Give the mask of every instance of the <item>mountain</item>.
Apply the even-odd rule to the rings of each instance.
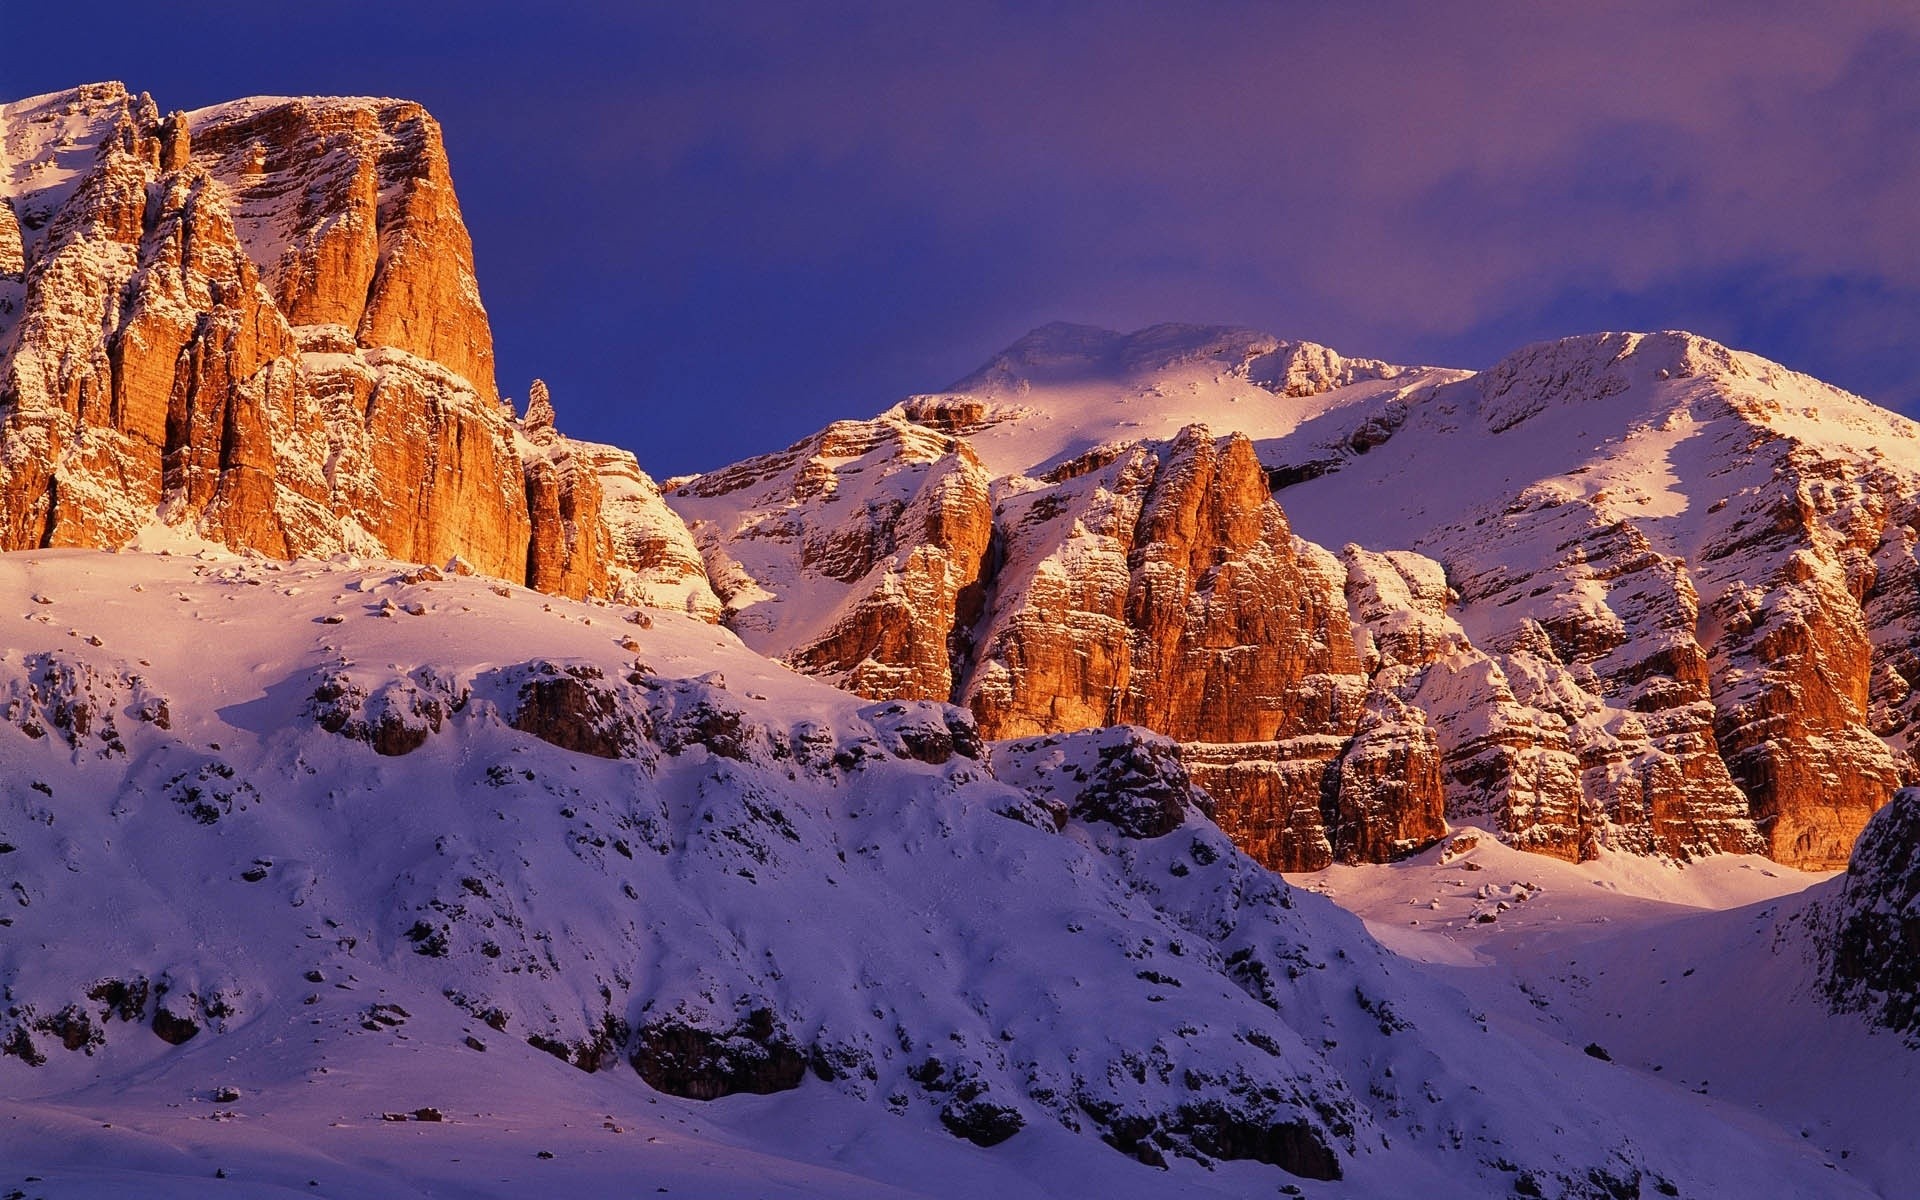
[[[1448,822],[1485,824],[1518,845],[1568,859],[1590,859],[1604,846],[1678,857],[1759,849],[1793,866],[1838,868],[1868,816],[1917,771],[1908,743],[1919,640],[1914,597],[1920,427],[1778,365],[1686,333],[1592,335],[1526,348],[1483,373],[1397,367],[1241,330],[1165,325],[1127,335],[1054,325],[1037,331],[953,388],[670,488],[668,499],[698,535],[730,624],[755,648],[874,697],[940,698],[971,707],[988,736],[1021,736],[1133,721],[1172,736],[1238,841],[1277,868],[1390,858],[1439,838]]]
[[[1276,868],[1391,858],[1436,840],[1451,821],[1483,823],[1518,845],[1577,860],[1608,846],[1681,857],[1760,848],[1782,862],[1832,870],[1892,788],[1919,775],[1907,742],[1920,661],[1915,595],[1914,425],[1818,382],[1688,334],[1605,334],[1527,348],[1483,373],[1395,365],[1242,329],[1168,325],[1122,334],[1066,324],[1040,328],[952,387],[661,491],[627,451],[566,438],[538,380],[520,417],[498,399],[488,325],[438,128],[416,104],[379,99],[263,98],[163,116],[152,100],[108,83],[4,105],[0,194],[0,547],[161,545],[180,532],[280,558],[350,552],[452,565],[559,595],[655,604],[726,622],[754,648],[870,697],[962,703],[994,738],[1136,723],[1171,736],[1238,841]]]
[[[848,1194],[846,1182],[807,1180],[827,1141],[727,1126],[703,1101],[760,1095],[764,1121],[796,1130],[829,1118],[882,1145],[950,1141],[1027,1149],[963,1159],[950,1185],[921,1177],[912,1194],[976,1194],[1025,1153],[1119,1195],[1267,1191],[1288,1180],[1343,1180],[1340,1194],[1481,1196],[1527,1179],[1547,1194],[1602,1197],[1672,1187],[1691,1196],[1737,1181],[1749,1195],[1854,1194],[1812,1151],[1722,1119],[1691,1096],[1488,1019],[1447,984],[1385,952],[1350,915],[1258,867],[1212,825],[1166,740],[1125,728],[983,745],[965,710],[933,702],[868,702],[786,671],[699,620],[542,596],[497,582],[375,561],[279,562],[256,555],[47,550],[0,557],[0,595],[16,598],[0,667],[0,870],[6,881],[0,1069],[7,1081],[6,1159],[110,1192],[98,1163],[121,1163],[123,1192],[205,1180],[218,1165],[261,1191],[320,1178],[326,1194],[517,1193],[540,1178],[536,1148],[557,1148],[590,1195],[646,1166],[650,1139],[692,1122],[752,1147],[790,1194]],[[59,1152],[62,1113],[99,1114],[79,1162]],[[721,1164],[689,1183],[704,1195],[760,1194]],[[460,1164],[473,1136],[518,1148]]]
[[[0,549],[127,545],[158,524],[279,557],[340,552],[379,553],[439,564],[458,556],[483,573],[569,595],[656,602],[718,615],[695,552],[630,453],[560,437],[544,398],[522,423],[498,398],[489,328],[438,125],[416,104],[391,99],[259,98],[163,117],[151,98],[103,83],[0,106]]]
[[[718,471],[657,486],[629,451],[568,439],[540,381],[520,414],[499,398],[488,325],[437,125],[417,105],[392,99],[254,98],[183,114],[109,83],[0,105],[0,621],[0,1164],[10,1195],[316,1195],[1123,1196],[1890,1196],[1912,1179],[1917,864],[1913,681],[1920,679],[1920,427],[1781,367],[1685,333],[1592,335],[1526,348],[1484,373],[1395,365],[1237,328],[1044,326],[954,385]]]

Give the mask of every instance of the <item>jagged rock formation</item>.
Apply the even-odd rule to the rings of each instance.
[[[948,699],[956,687],[954,638],[964,638],[980,611],[982,570],[989,554],[993,520],[988,476],[964,441],[889,413],[875,421],[843,421],[782,451],[680,483],[670,498],[706,551],[708,573],[726,607],[728,623],[749,645],[869,697]]]
[[[1231,798],[1216,814],[1241,843],[1289,865],[1325,865],[1335,853],[1375,855],[1415,847],[1441,834],[1440,793],[1421,738],[1396,735],[1371,698],[1347,610],[1340,565],[1317,548],[1296,540],[1270,496],[1251,443],[1237,435],[1217,442],[1205,428],[1194,425],[1169,442],[1098,452],[1055,468],[1039,486],[1010,495],[995,514],[1005,556],[991,582],[992,606],[978,625],[971,666],[959,692],[991,737],[1019,737],[1106,724],[1141,724],[1190,744],[1189,765],[1199,783]]]
[[[156,521],[278,557],[353,550],[437,563],[459,557],[481,572],[569,595],[644,600],[661,591],[691,611],[717,612],[683,545],[635,536],[636,526],[673,526],[637,467],[614,451],[568,444],[539,419],[523,430],[496,393],[491,337],[438,126],[416,103],[367,99],[246,100],[162,118],[152,100],[105,83],[0,106],[0,548],[123,545]],[[617,476],[621,522],[606,520],[601,476]]]
[[[1039,329],[957,386],[672,488],[675,512],[628,452],[565,438],[540,383],[522,420],[498,399],[488,327],[438,128],[417,105],[391,100],[250,100],[165,117],[151,100],[109,83],[0,107],[0,546],[123,545],[157,522],[278,557],[351,551],[448,562],[551,592],[721,616],[753,647],[870,697],[961,701],[999,738],[1134,722],[1174,737],[1227,827],[1275,866],[1391,856],[1438,837],[1448,816],[1492,823],[1518,845],[1575,859],[1606,845],[1677,856],[1759,847],[1795,866],[1834,867],[1892,787],[1920,776],[1910,741],[1920,670],[1920,465],[1915,427],[1841,392],[1688,334],[1600,335],[1527,348],[1482,375],[1392,365],[1242,330],[1163,325],[1128,336],[1064,324]]]
[[[1517,845],[1567,858],[1591,857],[1602,845],[1679,857],[1758,848],[1796,866],[1836,867],[1867,816],[1917,770],[1907,743],[1920,676],[1915,427],[1856,398],[1691,335],[1603,335],[1528,348],[1480,376],[1374,363],[1240,331],[1167,326],[1127,336],[1056,325],[1036,332],[949,392],[913,397],[874,422],[836,425],[866,438],[847,466],[903,487],[900,463],[861,458],[872,445],[925,447],[913,469],[972,456],[996,475],[988,550],[970,575],[981,526],[972,486],[963,554],[927,527],[952,585],[927,604],[866,608],[852,654],[819,655],[824,593],[792,548],[823,545],[830,506],[798,476],[803,458],[821,479],[840,469],[826,437],[686,483],[669,499],[700,528],[712,572],[728,574],[734,624],[761,649],[874,694],[951,698],[970,705],[990,736],[1021,737],[1122,721],[1176,737],[1190,770],[1217,795],[1219,822],[1272,866],[1396,855],[1439,836],[1448,817],[1492,825]],[[908,652],[903,622],[932,632]],[[1183,413],[1215,424],[1170,430]]]
[[[1826,937],[1819,943],[1824,960],[1822,987],[1836,1011],[1862,1011],[1876,1024],[1905,1035],[1909,1043],[1920,1047],[1920,791],[1903,790],[1871,819],[1854,848],[1841,889],[1823,916]]]
[[[1419,494],[1423,512],[1393,494],[1364,521],[1371,538],[1411,544],[1442,563],[1460,598],[1460,619],[1501,675],[1478,690],[1486,754],[1455,771],[1462,788],[1449,805],[1533,809],[1551,850],[1585,856],[1598,836],[1632,847],[1681,854],[1759,844],[1791,865],[1828,869],[1843,863],[1853,835],[1911,769],[1869,727],[1875,652],[1869,619],[1880,629],[1881,657],[1911,642],[1878,578],[1877,552],[1896,575],[1902,538],[1890,514],[1920,479],[1912,424],[1834,389],[1688,334],[1580,337],[1519,352],[1474,381],[1444,386],[1413,408],[1391,442],[1280,495],[1313,528],[1349,524],[1360,494],[1417,461],[1472,461],[1500,471],[1441,481]],[[1898,668],[1881,668],[1882,695],[1897,705]]]

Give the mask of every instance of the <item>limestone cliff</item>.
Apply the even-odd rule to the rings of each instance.
[[[278,557],[356,551],[438,563],[459,556],[480,572],[568,595],[643,600],[652,593],[632,582],[678,552],[667,573],[685,578],[691,556],[619,533],[607,524],[597,479],[615,473],[629,535],[635,506],[649,508],[656,525],[674,522],[636,467],[598,455],[581,471],[548,425],[524,431],[497,394],[490,332],[439,128],[419,105],[393,99],[252,99],[164,117],[150,98],[103,83],[0,106],[0,538],[0,547],[125,544],[156,522]],[[718,611],[700,579],[675,600],[697,612]]]
[[[750,646],[872,698],[948,699],[956,687],[955,662],[982,603],[980,580],[989,555],[993,522],[988,476],[968,447],[951,435],[890,415],[871,421],[843,421],[782,451],[679,483],[669,498],[699,539],[730,625]]]
[[[1218,822],[1272,866],[1390,857],[1439,836],[1449,819],[1489,824],[1518,846],[1574,860],[1611,848],[1678,857],[1758,849],[1799,867],[1836,867],[1867,817],[1916,771],[1911,742],[1919,675],[1920,430],[1850,395],[1688,334],[1599,335],[1527,348],[1480,376],[1374,363],[1242,331],[1163,326],[1129,336],[1055,325],[1034,333],[964,382],[777,455],[685,483],[671,501],[704,529],[710,567],[728,575],[735,624],[763,650],[875,694],[967,702],[991,737],[1027,737],[1103,724],[1136,723],[1176,738],[1192,775],[1216,795]],[[993,464],[991,538],[978,560],[980,502],[972,499],[963,542],[930,525],[916,533],[957,576],[962,603],[866,604],[847,644],[823,637],[826,585],[817,583],[821,546],[866,546],[868,522],[826,500],[851,478],[913,480],[976,447]],[[854,428],[893,457],[877,466],[867,446],[832,448]],[[1154,437],[1184,412],[1215,423]],[[748,483],[778,475],[782,483],[747,506]],[[903,475],[900,446],[926,447]]]

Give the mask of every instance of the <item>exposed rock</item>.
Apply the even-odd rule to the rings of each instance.
[[[686,524],[669,508],[656,482],[640,468],[632,452],[608,446],[564,438],[571,454],[592,477],[599,494],[599,521],[605,532],[604,583],[593,591],[616,603],[646,606],[682,612],[701,620],[716,623],[722,619],[723,605],[708,580],[704,558]]]
[[[844,421],[783,451],[687,481],[673,491],[670,501],[692,527],[706,554],[708,575],[727,608],[726,621],[750,646],[872,698],[949,699],[956,693],[956,656],[983,604],[981,579],[994,527],[986,473],[963,442],[892,414],[872,421]]]
[[[671,1095],[706,1101],[734,1093],[769,1094],[798,1087],[806,1072],[806,1057],[769,1008],[759,1006],[723,1029],[710,1029],[678,1015],[643,1022],[631,1063],[649,1086]]]
[[[153,1016],[152,1029],[160,1039],[174,1046],[182,1045],[200,1033],[201,1026],[191,1013],[175,1011],[163,1000]]]
[[[987,758],[986,748],[971,715],[961,708],[936,702],[907,702],[893,701],[861,710],[862,718],[869,721],[898,757],[909,758],[932,765],[946,764],[956,756],[983,761]]]
[[[190,114],[195,154],[232,194],[232,207],[276,305],[292,326],[344,326],[361,348],[389,347],[443,366],[468,383],[489,407],[495,403],[492,342],[473,267],[471,243],[459,211],[439,126],[418,104],[395,100],[310,98],[239,101]]]
[[[674,609],[707,621],[719,621],[723,609],[707,580],[704,561],[685,524],[667,506],[658,487],[627,450],[566,438],[554,429],[554,409],[546,385],[537,379],[531,387],[528,413],[521,423],[521,447],[532,530],[528,549],[527,584],[537,590],[576,597],[601,596],[616,602]]]
[[[1167,446],[1138,445],[1100,469],[1008,500],[1000,515],[1007,556],[995,579],[996,603],[983,621],[974,662],[961,690],[989,737],[1021,736],[1114,723],[1143,724],[1183,741],[1258,741],[1353,728],[1364,687],[1337,578],[1328,578],[1328,564],[1297,546],[1278,507],[1271,502],[1250,442],[1236,437],[1219,444],[1202,428],[1191,428]]]
[[[527,668],[514,668],[509,673],[518,680],[517,707],[509,718],[509,724],[555,746],[603,758],[632,757],[638,752],[644,733],[630,704],[623,703],[622,694],[606,683],[603,673],[593,666],[540,663]]]
[[[1235,436],[1220,442],[1195,427],[1165,446],[1135,445],[1105,463],[1064,465],[1050,486],[1012,496],[999,513],[1006,560],[993,579],[993,601],[963,692],[989,736],[1023,735],[1116,723],[1139,724],[1179,739],[1195,778],[1217,800],[1216,818],[1265,862],[1285,869],[1314,869],[1336,855],[1370,857],[1417,848],[1445,831],[1433,739],[1399,703],[1370,694],[1366,666],[1356,651],[1339,562],[1292,536],[1248,441]]]
[[[536,379],[530,388],[529,409],[520,429],[529,444],[525,458],[525,479],[531,531],[526,565],[526,584],[534,590],[580,598],[596,590],[605,578],[609,539],[601,517],[602,499],[598,476],[553,428],[555,415],[545,383]]]
[[[1184,824],[1190,811],[1206,814],[1213,805],[1209,797],[1194,785],[1179,757],[1179,748],[1170,740],[1135,727],[1118,726],[1068,738],[1059,735],[998,743],[993,756],[997,778],[1033,793],[1040,801],[1059,803],[1073,819],[1108,824],[1126,838],[1161,838]]]
[[[466,693],[427,669],[369,685],[359,683],[349,669],[340,665],[321,674],[308,700],[307,713],[325,730],[366,743],[382,756],[399,757],[415,751],[442,728],[443,723],[466,704]]]
[[[4,197],[0,197],[0,277],[18,277],[23,275],[25,270],[24,246],[17,217],[10,201]]]
[[[393,100],[316,98],[242,101],[160,119],[118,84],[101,84],[0,107],[9,154],[27,166],[0,197],[0,548],[123,545],[156,520],[275,557],[361,551],[438,564],[457,556],[482,572],[561,594],[669,604],[708,617],[717,611],[688,538],[628,455],[570,444],[551,429],[551,408],[521,432],[497,398],[491,338],[438,127],[419,105]],[[619,513],[607,513],[600,480],[617,476]]]
[[[1824,960],[1823,989],[1836,1011],[1862,1012],[1875,1024],[1905,1035],[1909,1043],[1920,1048],[1920,791],[1902,790],[1872,818],[1853,850],[1842,889],[1823,920],[1831,925],[1821,943]]]
[[[1338,760],[1343,740],[1337,736],[1307,736],[1280,741],[1236,743],[1183,743],[1180,754],[1193,779],[1215,798],[1214,818],[1236,843],[1264,864],[1283,870],[1317,870],[1334,862],[1334,847],[1323,804],[1328,771]]]

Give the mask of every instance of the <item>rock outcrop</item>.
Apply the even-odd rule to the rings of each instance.
[[[665,589],[677,606],[711,615],[718,607],[691,572],[687,547],[632,537],[636,509],[650,509],[655,527],[675,523],[631,460],[574,446],[536,419],[525,431],[498,397],[489,327],[439,128],[420,106],[405,101],[327,98],[248,100],[163,117],[150,99],[104,83],[0,107],[8,167],[0,197],[0,547],[121,546],[157,522],[278,557],[353,551],[438,563],[457,557],[484,573],[567,595],[647,600],[655,573],[681,582]],[[599,479],[620,476],[621,528],[609,527]]]
[[[678,484],[670,498],[706,552],[708,574],[726,607],[728,623],[750,646],[872,698],[948,699],[958,684],[955,663],[983,602],[981,579],[990,555],[993,525],[988,475],[963,441],[891,414],[873,421],[842,421],[789,448]]]
[[[1008,496],[997,513],[1005,559],[989,585],[994,603],[978,627],[976,647],[958,697],[972,707],[988,737],[1021,737],[1108,724],[1138,724],[1186,744],[1194,780],[1220,797],[1222,825],[1274,865],[1312,869],[1340,856],[1376,856],[1414,849],[1445,832],[1429,736],[1395,720],[1385,699],[1372,697],[1347,610],[1341,565],[1322,550],[1293,538],[1249,441],[1236,436],[1217,441],[1197,425],[1164,444],[1144,443],[1067,462],[1036,487]]]
[[[1831,924],[1820,943],[1825,960],[1821,986],[1836,1011],[1861,1011],[1875,1024],[1905,1035],[1909,1043],[1920,1047],[1920,791],[1903,790],[1873,817],[1855,845],[1840,892],[1823,918]]]
[[[1602,335],[1527,348],[1481,376],[1384,365],[1238,331],[1166,326],[1129,335],[1050,325],[947,392],[913,397],[873,422],[843,424],[788,451],[683,483],[670,500],[701,529],[711,572],[726,576],[732,623],[759,649],[873,695],[949,698],[972,707],[988,737],[1029,737],[1099,725],[1138,724],[1175,738],[1190,772],[1216,797],[1218,822],[1271,866],[1392,857],[1439,837],[1449,819],[1493,826],[1517,846],[1573,860],[1609,848],[1676,857],[1756,849],[1803,868],[1833,868],[1870,814],[1917,771],[1909,742],[1920,670],[1916,427],[1851,396],[1688,334]],[[964,462],[971,447],[981,463],[1026,464],[993,480],[990,536],[980,559],[978,484],[970,482],[966,538],[923,525],[953,582],[921,603],[879,603],[901,589],[865,582],[847,608],[817,566],[854,547],[852,578],[865,579],[895,504],[870,523],[832,499],[846,483],[910,495],[940,462]],[[1233,424],[1141,437],[1186,410]]]

